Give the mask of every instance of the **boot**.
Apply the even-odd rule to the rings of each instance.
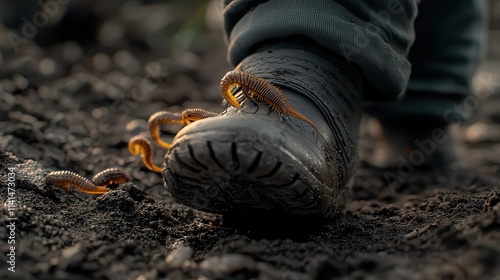
[[[281,89],[294,109],[313,122],[319,132],[316,139],[314,127],[305,122],[278,112],[264,103],[257,103],[239,93],[235,95],[242,106],[238,108],[229,107],[219,116],[198,121],[184,128],[177,134],[167,155],[162,173],[167,189],[177,202],[205,211],[227,214],[246,213],[281,213],[327,217],[332,217],[343,208],[347,184],[352,174],[357,158],[358,133],[362,106],[363,77],[359,68],[355,65],[346,63],[344,59],[317,47],[293,47],[274,44],[261,49],[241,62],[237,69],[264,79]]]

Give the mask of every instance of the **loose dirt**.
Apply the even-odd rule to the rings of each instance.
[[[228,69],[220,31],[210,29],[201,31],[186,23],[187,16],[196,15],[196,10],[188,9],[178,15],[172,12],[177,4],[168,2],[145,5],[129,1],[117,10],[104,3],[92,9],[77,1],[63,10],[59,21],[41,30],[37,36],[20,45],[17,54],[5,39],[0,40],[0,161],[2,212],[0,219],[0,279],[260,279],[500,279],[500,161],[499,112],[500,98],[495,94],[481,104],[478,117],[453,129],[460,142],[462,161],[456,165],[428,170],[414,170],[402,183],[388,184],[385,175],[388,170],[379,170],[362,160],[351,188],[349,201],[344,212],[334,220],[321,222],[296,219],[277,220],[251,217],[224,217],[195,210],[175,203],[164,188],[161,176],[144,168],[139,158],[128,154],[127,139],[138,133],[147,131],[146,121],[151,114],[160,110],[180,111],[185,108],[200,107],[214,111],[223,111],[217,83]],[[123,167],[134,179],[101,196],[80,194],[45,184],[44,176],[52,170],[70,170],[88,178],[107,167]],[[361,145],[361,158],[366,158],[373,151],[365,131]],[[12,31],[23,32],[6,20],[0,30],[2,37]],[[11,255],[11,246],[15,246],[15,272],[9,271]],[[165,151],[155,149],[155,161],[160,165]],[[179,127],[164,127],[164,135],[175,132]],[[12,234],[11,222],[15,223],[14,244],[8,243]],[[26,11],[17,6],[18,18]],[[174,35],[177,42],[164,45]],[[14,197],[15,203],[9,205],[7,197]],[[149,19],[151,24],[137,24]],[[82,25],[90,19],[93,25]]]

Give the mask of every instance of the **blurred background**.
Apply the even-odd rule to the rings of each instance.
[[[246,238],[250,231],[241,231],[242,237],[234,237],[232,231],[199,227],[190,221],[198,221],[200,215],[187,212],[186,216],[176,208],[163,185],[161,176],[145,169],[139,158],[127,152],[127,140],[138,133],[147,132],[147,118],[159,110],[181,111],[186,108],[199,107],[219,112],[225,108],[221,104],[219,80],[231,68],[226,64],[226,48],[221,28],[221,0],[0,0],[0,155],[4,156],[3,150],[23,159],[35,159],[17,164],[19,195],[16,199],[20,203],[18,234],[23,237],[16,253],[20,275],[28,275],[31,279],[155,279],[167,269],[161,253],[186,243],[195,250],[196,261],[211,260],[206,264],[221,263],[219,256],[232,252],[255,257],[255,263],[269,271],[260,278],[277,278],[275,269],[293,271],[286,279],[309,279],[301,273],[315,271],[318,263],[308,262],[324,254],[331,254],[331,260],[319,263],[325,279],[348,273],[352,278],[387,278],[387,275],[400,275],[397,278],[426,277],[407,269],[412,266],[424,276],[440,271],[442,279],[460,279],[466,272],[481,273],[489,267],[495,269],[498,258],[498,236],[494,229],[500,224],[493,214],[478,215],[486,198],[485,189],[475,188],[476,176],[471,183],[456,175],[446,184],[432,172],[429,177],[435,177],[444,185],[460,187],[457,192],[444,188],[420,196],[406,194],[421,190],[421,184],[410,185],[408,191],[387,189],[385,181],[373,179],[373,176],[358,183],[353,202],[347,207],[350,214],[312,236],[294,244],[289,238],[282,242],[262,233],[252,233],[258,240]],[[455,129],[468,154],[468,160],[484,173],[500,174],[500,0],[491,0],[487,58],[477,77],[477,94],[481,94],[476,116]],[[88,178],[107,167],[124,167],[135,180],[124,188],[130,195],[121,204],[121,191],[99,201],[94,197],[82,195],[76,197],[62,194],[64,191],[53,187],[40,188],[45,174],[54,170],[70,170]],[[392,239],[445,216],[433,236],[407,242],[404,239]],[[162,213],[179,213],[189,223],[171,226],[169,221],[159,222]],[[165,126],[161,137],[168,141],[179,127]],[[155,148],[155,164],[160,165],[165,151]],[[372,145],[366,136],[359,145],[368,151]],[[5,174],[6,162],[0,159],[0,175]],[[180,277],[180,270],[172,270],[172,278]],[[188,271],[195,280],[199,270]],[[492,195],[490,207],[499,201]],[[0,187],[0,199],[7,188]]]
[[[0,150],[12,152],[19,157],[37,160],[46,168],[75,170],[82,175],[92,174],[96,168],[120,165],[137,171],[136,178],[150,177],[141,168],[140,160],[127,152],[126,145],[130,137],[147,130],[147,120],[151,114],[160,110],[181,111],[185,108],[201,107],[215,111],[222,111],[219,84],[220,79],[229,69],[225,59],[226,49],[221,29],[221,2],[202,0],[183,1],[73,0],[25,1],[0,1]],[[158,165],[165,151],[156,151]],[[154,176],[150,184],[161,183],[161,178]],[[165,127],[167,131],[175,132],[179,127]]]
[[[179,72],[187,73],[198,72],[197,78],[203,81],[213,80],[219,74],[224,72],[226,65],[224,57],[225,47],[221,31],[220,1],[197,0],[183,1],[130,1],[120,0],[102,1],[64,0],[54,1],[26,0],[28,1],[0,1],[0,52],[1,78],[6,79],[13,78],[17,74],[29,80],[29,86],[40,86],[44,81],[58,79],[86,71],[98,75],[106,80],[109,75],[119,72],[127,77],[145,76],[145,66],[150,62],[160,62],[163,71],[173,74]],[[18,87],[14,89],[2,83],[2,89],[8,92],[27,89]],[[103,94],[113,95],[106,89]],[[169,100],[178,103],[183,100]],[[18,75],[15,80],[23,80]]]
[[[183,1],[129,0],[48,0],[0,1],[0,149],[12,152],[21,157],[39,160],[45,167],[75,169],[90,173],[100,161],[105,165],[126,165],[136,162],[138,158],[130,158],[125,149],[128,139],[133,135],[146,130],[146,121],[152,113],[162,110],[180,111],[185,108],[200,107],[215,111],[223,111],[218,85],[221,77],[230,69],[226,61],[226,49],[221,27],[222,1],[194,0]],[[488,99],[480,102],[477,115],[461,128],[461,139],[473,146],[483,143],[500,142],[498,125],[500,121],[500,17],[500,0],[491,0],[487,58],[478,75],[479,85],[490,92]],[[107,154],[116,153],[117,158],[110,158]],[[85,160],[89,155],[95,156],[95,160]],[[178,128],[165,128],[173,132]]]

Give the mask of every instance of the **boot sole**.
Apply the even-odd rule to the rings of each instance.
[[[310,172],[306,166],[295,158],[292,151],[288,151],[268,139],[224,130],[226,131],[209,131],[187,134],[179,138],[166,157],[163,175],[167,189],[178,202],[205,211],[221,213],[260,213],[279,212],[303,215],[328,216],[335,215],[343,207],[344,193],[338,193],[320,181]]]

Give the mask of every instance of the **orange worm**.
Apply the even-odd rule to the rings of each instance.
[[[54,171],[46,175],[46,183],[57,186],[63,187],[68,191],[71,184],[75,187],[80,191],[87,194],[101,194],[105,193],[109,191],[109,189],[105,187],[96,186],[95,184],[91,182],[87,179],[73,172],[69,171]]]
[[[316,126],[308,119],[296,111],[290,104],[281,90],[277,87],[271,84],[265,80],[252,74],[236,70],[232,71],[229,71],[222,79],[220,83],[220,88],[223,98],[232,106],[236,108],[240,106],[239,102],[235,98],[231,91],[234,86],[240,86],[244,95],[251,99],[254,97],[259,100],[267,103],[276,111],[294,117],[311,125],[315,130],[315,136],[318,137],[318,131]]]
[[[160,137],[160,133],[158,128],[162,123],[171,124],[180,124],[187,125],[193,122],[204,118],[217,116],[219,114],[198,108],[193,109],[187,109],[180,114],[167,111],[161,111],[154,114],[149,118],[148,123],[149,130],[152,138],[153,142],[164,148],[170,149],[171,145],[163,141]]]
[[[148,121],[148,125],[149,129],[153,142],[157,143],[161,147],[165,148],[170,149],[171,145],[161,140],[160,133],[158,128],[162,123],[173,124],[184,124],[181,114],[169,112],[170,111],[161,111],[151,115]],[[130,149],[130,143],[129,145],[129,151]]]
[[[136,135],[129,140],[128,145],[129,152],[134,155],[141,155],[142,161],[145,166],[150,170],[156,172],[161,172],[161,168],[157,166],[153,163],[152,156],[152,145],[150,141],[146,139],[143,135]]]
[[[186,109],[186,110],[182,112],[182,119],[185,125],[187,125],[195,121],[206,118],[218,116],[220,114],[213,112],[209,111],[199,108],[196,108],[192,109]]]
[[[98,173],[92,178],[92,182],[97,186],[105,186],[113,184],[121,184],[127,182],[131,180],[129,175],[122,169],[120,168],[108,168]]]

